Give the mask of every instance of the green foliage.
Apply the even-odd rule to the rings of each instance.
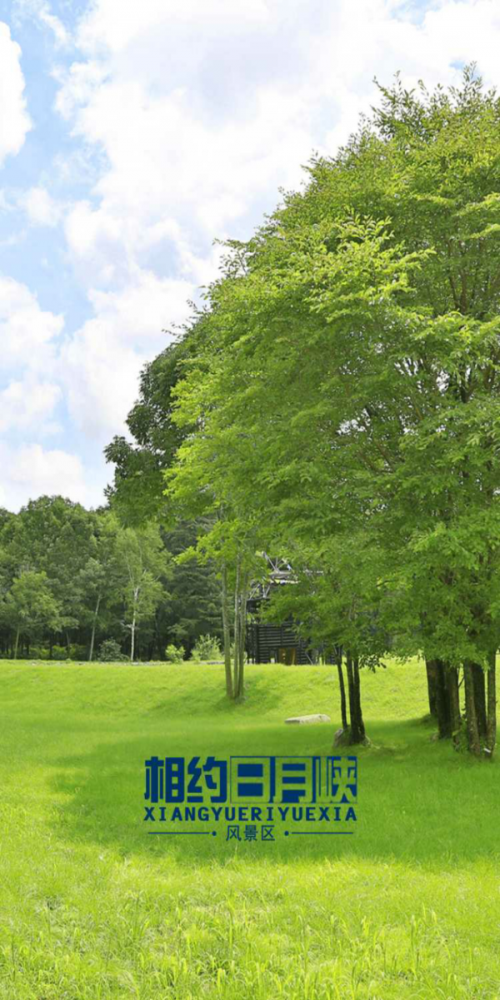
[[[165,657],[168,662],[176,663],[184,661],[185,651],[183,647],[179,647],[173,644],[169,644],[166,648],[165,653]]]
[[[73,658],[71,654],[71,648],[61,645],[54,644],[52,648],[52,659],[56,661],[61,661],[72,660]]]
[[[166,513],[163,491],[163,470],[170,465],[184,434],[172,420],[173,391],[177,383],[184,377],[186,361],[196,353],[199,334],[197,326],[189,330],[180,342],[171,344],[151,362],[146,365],[141,373],[139,398],[127,417],[127,425],[135,443],[121,437],[115,437],[105,450],[106,460],[114,464],[114,483],[107,491],[108,497],[124,525],[138,527],[152,519],[164,517]]]
[[[61,497],[43,497],[35,502],[31,502],[17,514],[0,517],[0,651],[32,658],[33,642],[59,658],[93,659],[96,645],[105,638],[122,639],[124,629],[130,626],[129,612],[134,600],[136,605],[136,626],[140,625],[134,655],[148,658],[160,657],[176,620],[166,620],[169,598],[166,585],[171,569],[165,534],[153,527],[123,529],[114,513],[107,510],[89,511]],[[151,553],[144,556],[147,572],[134,599],[131,591],[131,568],[138,551],[149,547],[143,538],[154,538],[150,545]],[[61,652],[54,652],[55,645],[61,646]],[[200,606],[203,602],[203,593],[199,593]]]
[[[175,386],[178,427],[198,429],[184,438],[168,478],[168,496],[180,509],[219,517],[200,547],[219,557],[242,545],[250,557],[261,548],[285,555],[304,569],[302,588],[309,621],[318,635],[341,642],[371,660],[391,644],[404,656],[418,651],[456,665],[471,661],[484,664],[500,643],[500,466],[498,350],[500,294],[500,100],[467,69],[460,89],[408,92],[398,83],[382,92],[381,106],[334,159],[313,161],[307,190],[291,195],[248,243],[229,243],[225,272],[208,290],[205,338],[187,376]],[[370,616],[376,615],[378,629],[366,628]]]
[[[194,646],[191,655],[192,660],[203,662],[219,660],[221,656],[221,650],[219,642],[217,638],[207,634],[199,637]]]
[[[125,606],[125,616],[124,626],[129,630],[131,639],[130,650],[130,660],[134,659],[137,630],[142,622],[152,618],[164,594],[163,582],[168,578],[170,571],[170,563],[168,555],[164,548],[158,526],[153,521],[138,529],[129,528],[121,529],[117,537],[117,558],[121,573],[121,591]]]
[[[122,654],[120,646],[117,640],[109,639],[104,641],[100,644],[99,651],[99,661],[104,662],[119,662],[129,660],[126,655]]]
[[[19,638],[22,633],[30,639],[36,639],[47,628],[59,632],[65,622],[61,612],[61,606],[52,593],[50,583],[45,572],[36,572],[32,570],[24,570],[19,576],[15,578],[9,591],[6,596],[0,612],[3,619],[15,632],[15,643],[14,656],[17,657]]]

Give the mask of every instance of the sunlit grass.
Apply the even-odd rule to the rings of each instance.
[[[248,667],[247,701],[239,706],[228,706],[223,697],[223,668],[184,664],[141,667],[1,664],[0,744],[2,837],[0,855],[0,996],[14,1000],[100,1000],[119,998],[194,1000],[198,998],[317,1000],[403,1000],[407,998],[500,998],[500,869],[498,863],[499,787],[497,762],[480,764],[431,739],[433,727],[421,720],[426,711],[425,675],[421,664],[389,665],[386,671],[362,676],[365,717],[372,746],[360,751],[359,821],[355,837],[290,838],[273,843],[225,843],[223,839],[147,837],[143,823],[143,760],[149,754],[328,753],[339,721],[336,671],[331,667]],[[332,716],[332,726],[287,727],[283,721],[289,714],[323,712]]]

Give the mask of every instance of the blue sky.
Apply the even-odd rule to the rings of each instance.
[[[216,276],[219,252],[213,238],[246,237],[279,199],[279,188],[298,188],[311,152],[333,153],[377,98],[373,77],[387,84],[398,69],[405,83],[456,83],[462,64],[475,60],[487,83],[499,84],[500,6],[496,0],[436,0],[430,3],[392,0],[71,0],[0,0],[0,331],[2,346],[0,377],[0,504],[13,510],[41,493],[58,493],[97,506],[111,474],[101,451],[114,434],[123,432],[125,417],[136,396],[139,370],[167,344],[165,329],[184,320],[198,288]]]

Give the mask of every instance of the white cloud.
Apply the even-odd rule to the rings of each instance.
[[[19,203],[26,213],[31,223],[35,225],[53,227],[57,225],[61,218],[63,208],[60,203],[53,199],[47,190],[40,186],[30,188],[24,192],[19,199]]]
[[[26,104],[24,96],[24,79],[20,64],[21,48],[11,37],[9,26],[0,20],[0,167],[8,155],[18,153],[24,142],[27,133],[31,127],[30,120],[26,110]]]
[[[31,19],[48,28],[52,34],[54,42],[57,48],[68,48],[71,44],[71,34],[61,20],[53,12],[50,4],[45,0],[12,0],[12,4],[14,11],[14,20],[21,23],[25,17]]]
[[[495,2],[443,3],[414,21],[409,15],[422,9],[403,0],[313,0],[308,4],[293,0],[188,0],[181,5],[175,0],[94,0],[75,35],[81,56],[62,77],[57,103],[61,113],[73,122],[74,134],[104,154],[102,171],[93,191],[94,199],[76,203],[67,223],[68,244],[80,279],[89,286],[109,287],[125,282],[130,266],[149,267],[148,246],[163,224],[163,240],[157,246],[175,274],[182,241],[184,261],[209,255],[212,237],[245,236],[278,199],[278,189],[298,187],[303,176],[301,169],[314,151],[331,153],[343,142],[376,97],[373,75],[382,73],[386,83],[398,68],[409,84],[422,75],[431,83],[456,80],[454,64],[466,48],[474,59],[477,37],[493,53],[500,36]],[[448,30],[455,15],[462,27]],[[477,12],[480,28],[470,31]]]
[[[2,481],[0,485],[0,505],[12,510],[18,510],[27,500],[45,494],[49,495],[60,494],[72,500],[92,504],[101,502],[100,491],[89,487],[83,463],[78,456],[63,450],[46,450],[39,444],[29,444],[15,450],[0,442],[0,461],[2,469]]]
[[[39,12],[39,17],[42,23],[44,24],[52,31],[56,45],[63,48],[68,47],[71,43],[71,38],[69,33],[64,25],[59,18],[52,13],[50,7],[47,3],[42,3]]]
[[[0,276],[0,340],[2,347],[2,372],[8,372],[20,370],[26,371],[33,370],[39,373],[49,373],[54,364],[55,356],[54,342],[63,330],[64,318],[49,311],[41,309],[36,296],[23,284],[11,278]]]
[[[152,273],[140,271],[125,289],[115,292],[94,291],[90,294],[96,315],[66,341],[61,353],[60,366],[61,379],[66,391],[69,410],[76,427],[95,440],[95,447],[106,444],[112,435],[122,430],[125,418],[137,394],[138,376],[142,365],[165,347],[169,338],[163,331],[166,325],[184,320],[188,310],[186,301],[193,292],[193,286],[180,279],[159,279]]]
[[[239,0],[237,5],[228,0],[186,0],[180,5],[177,0],[147,0],[141,4],[122,0],[98,0],[82,20],[78,40],[82,50],[94,53],[106,48],[116,53],[122,51],[142,37],[150,38],[159,32],[164,33],[169,30],[176,35],[183,31],[192,36],[199,32],[209,37],[241,34],[254,24],[264,24],[269,21],[272,4],[262,0]]]
[[[10,430],[19,431],[34,430],[45,435],[60,429],[51,419],[55,409],[62,395],[60,387],[53,383],[39,380],[31,375],[18,380],[12,380],[0,393],[0,434]]]

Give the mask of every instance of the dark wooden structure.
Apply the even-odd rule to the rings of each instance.
[[[297,583],[292,569],[286,561],[273,559],[266,555],[269,571],[264,582],[260,582],[252,586],[247,604],[247,653],[249,660],[255,663],[267,663],[274,662],[303,665],[317,662],[317,654],[304,639],[299,636],[292,620],[279,624],[260,621],[261,611],[275,589],[281,586]]]

